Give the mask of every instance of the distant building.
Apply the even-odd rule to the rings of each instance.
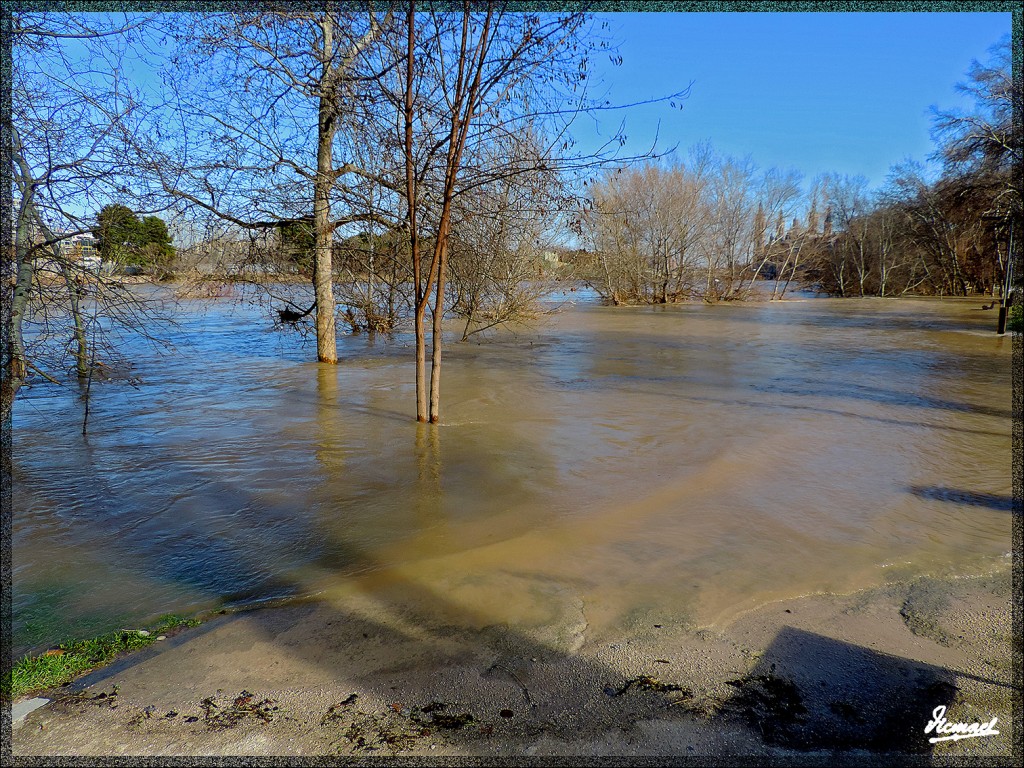
[[[98,252],[96,240],[89,234],[76,234],[61,242],[61,250],[66,259],[86,270],[96,272],[100,270],[102,261]]]

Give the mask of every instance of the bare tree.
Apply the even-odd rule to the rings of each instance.
[[[92,233],[95,213],[103,204],[120,199],[132,203],[135,210],[159,210],[135,189],[128,188],[131,171],[121,138],[140,124],[140,104],[134,88],[124,78],[122,63],[129,52],[138,55],[145,52],[143,31],[150,17],[133,18],[50,11],[20,11],[4,16],[12,46],[12,117],[7,125],[14,193],[12,200],[13,261],[4,260],[4,270],[12,268],[9,324],[4,335],[2,405],[3,419],[10,417],[15,395],[31,371],[57,382],[67,335],[70,339],[76,375],[86,379],[96,366],[97,316],[102,315],[146,335],[153,316],[147,315],[145,303],[105,277],[72,241]],[[82,297],[88,291],[92,317],[86,314]],[[31,350],[25,338],[32,336]]]
[[[796,214],[804,203],[799,172],[770,169],[759,177],[752,160],[716,156],[708,145],[699,145],[692,150],[687,162],[607,173],[591,186],[591,198],[582,218],[582,229],[594,251],[591,280],[598,292],[612,303],[658,303],[696,298],[708,301],[743,299],[755,280],[765,276],[776,277],[781,262],[789,280],[798,267],[803,245],[813,239],[808,229],[785,231],[785,217]],[[776,219],[774,234],[768,223]]]
[[[378,61],[369,53],[391,24],[391,13],[344,11],[267,10],[187,16],[183,28],[173,29],[179,45],[169,83],[174,93],[173,114],[179,121],[177,131],[156,124],[147,139],[137,142],[140,161],[166,194],[183,203],[247,229],[277,229],[284,223],[311,219],[314,230],[313,289],[315,302],[318,361],[337,363],[332,253],[335,231],[346,224],[371,220],[375,214],[343,205],[350,179],[378,178],[374,172],[351,161],[352,147],[364,139],[359,133],[372,107],[364,92],[381,73],[372,66]],[[335,215],[334,206],[345,209]]]
[[[840,279],[845,291],[845,280],[847,266],[856,285],[857,293],[863,297],[866,293],[866,286],[871,275],[873,263],[868,236],[867,217],[871,209],[867,178],[860,176],[853,177],[836,174],[826,174],[822,180],[822,191],[833,218],[833,225],[845,234],[841,254]]]
[[[773,245],[783,240],[784,235],[778,223],[793,215],[802,198],[801,187],[802,175],[795,171],[782,171],[772,168],[762,175],[756,192],[758,206],[754,216],[751,231],[751,260],[747,269],[740,273],[737,295],[742,297],[748,288],[765,275],[778,276],[779,270],[775,262],[781,250]],[[769,232],[769,221],[776,221],[775,234]],[[766,270],[771,264],[771,271]]]
[[[349,186],[346,202],[352,210],[366,211],[369,215],[356,232],[339,243],[342,258],[336,286],[347,323],[354,333],[361,330],[390,333],[406,323],[412,315],[411,266],[408,256],[408,238],[401,213],[401,197],[387,184],[372,178],[363,177],[360,184]],[[352,148],[354,162],[362,167],[391,168],[392,177],[401,164],[392,127],[383,122],[373,127],[375,138]],[[382,64],[388,54],[382,54]]]
[[[586,92],[588,57],[606,43],[587,35],[587,16],[579,13],[552,14],[514,13],[503,3],[465,4],[460,12],[442,12],[432,4],[420,15],[411,1],[405,17],[405,44],[400,74],[386,98],[399,112],[409,250],[413,270],[416,353],[417,420],[434,423],[439,420],[443,320],[446,310],[449,249],[456,199],[496,178],[529,175],[538,171],[578,169],[599,165],[610,157],[605,148],[593,153],[575,153],[566,130],[575,117],[594,108]],[[511,156],[498,168],[488,161],[488,147],[532,132],[543,139],[539,152]],[[426,374],[426,313],[429,308],[432,320],[429,401]]]
[[[895,167],[890,175],[887,197],[904,215],[904,224],[917,247],[923,251],[925,258],[923,264],[930,280],[940,292],[956,295],[966,295],[968,291],[962,259],[964,232],[950,209],[945,192],[949,190],[949,184],[928,184],[919,164],[908,162]]]
[[[902,241],[901,234],[899,213],[883,204],[876,204],[868,226],[877,260],[878,282],[878,295],[882,297],[892,294],[894,290],[905,293],[915,290],[920,285],[921,279],[916,279],[912,266],[912,257]]]
[[[991,266],[999,272],[989,280],[1002,290],[1012,253],[1010,232],[1014,222],[1019,233],[1024,227],[1024,185],[1021,178],[1021,165],[1024,157],[1024,124],[1020,72],[1014,72],[1011,39],[1008,34],[990,49],[991,57],[985,65],[973,60],[967,75],[969,79],[957,85],[957,90],[974,99],[974,109],[941,111],[933,107],[933,137],[938,145],[936,154],[945,164],[946,173],[943,182],[954,207],[961,210],[977,208],[971,220],[963,222],[974,231],[974,241],[989,240],[996,257],[995,263],[983,256],[970,259],[986,274]],[[984,201],[984,208],[972,205],[975,201]],[[981,273],[979,282],[986,282],[986,277]]]
[[[751,261],[754,244],[753,225],[756,213],[756,166],[751,158],[719,157],[711,177],[709,203],[712,220],[711,236],[707,248],[707,270],[705,292],[705,300],[736,298],[744,266]]]
[[[560,199],[558,176],[550,171],[535,174],[496,178],[488,183],[469,190],[459,197],[453,215],[449,284],[452,295],[451,307],[454,314],[465,320],[461,340],[500,325],[529,321],[541,315],[540,299],[552,289],[550,282],[543,279],[549,233],[553,228]],[[509,153],[533,151],[536,146],[517,140]],[[500,155],[492,162],[501,163]]]
[[[595,254],[595,271],[589,278],[599,293],[612,303],[666,303],[692,298],[698,294],[700,262],[712,222],[706,199],[708,183],[708,154],[701,149],[692,153],[688,164],[679,161],[669,164],[648,163],[641,166],[607,172],[591,186],[591,198],[583,219],[584,231]]]
[[[991,60],[984,65],[975,60],[968,71],[968,80],[957,85],[957,91],[975,99],[974,111],[956,110],[941,111],[932,107],[934,117],[933,136],[938,145],[938,154],[951,172],[978,171],[995,173],[1019,171],[1022,159],[1021,102],[1020,80],[1013,77],[1011,38],[1007,35],[990,49]],[[1007,180],[1021,200],[1020,176]]]

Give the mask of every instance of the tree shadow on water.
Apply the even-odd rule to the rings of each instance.
[[[339,596],[266,610],[228,614],[75,682],[72,691],[116,680],[141,709],[147,695],[184,701],[254,690],[260,696],[275,690],[331,691],[335,704],[311,696],[304,716],[324,740],[357,750],[359,743],[343,735],[355,725],[364,730],[368,745],[384,755],[396,734],[430,729],[432,739],[455,743],[466,753],[490,751],[486,738],[536,741],[548,735],[568,745],[635,730],[636,723],[660,718],[684,727],[703,716],[676,705],[705,681],[670,678],[653,657],[626,653],[619,662],[606,662],[547,627],[516,626],[501,605],[463,601],[451,591],[451,573],[445,572],[436,580],[417,570],[395,567],[378,552],[334,528],[306,519],[290,533],[298,538],[319,537],[332,553],[331,562],[353,568],[351,599]],[[957,673],[786,627],[775,638],[757,664],[732,686],[737,690],[715,716],[729,729],[745,723],[769,745],[795,750],[833,749],[922,754],[932,749],[923,730],[935,707],[955,701]],[[252,585],[276,593],[307,593],[303,572],[276,573],[267,541],[256,535],[265,521],[288,518],[290,509],[255,499],[245,484],[221,483],[212,470],[207,474],[190,467],[182,472],[194,477],[195,514],[168,516],[167,525],[199,542],[216,537],[217,570],[195,571],[196,561],[131,547],[127,535],[109,537],[110,552],[144,560],[139,565],[163,581],[182,583],[218,599],[227,584]],[[412,515],[426,536],[445,529],[443,509],[438,503],[444,484],[442,445],[437,427],[422,426],[413,434],[417,476]],[[204,527],[203,510],[224,508],[259,511],[260,517],[231,536]],[[495,572],[497,601],[502,589],[550,595],[542,577]],[[346,468],[332,464],[341,448],[326,429],[314,454],[328,475]],[[332,370],[320,386],[326,409],[336,402]],[[557,591],[554,606],[569,606],[574,595]],[[647,742],[652,754],[669,754],[670,745]],[[82,525],[103,526],[103,514],[84,519]],[[556,613],[571,635],[575,626]]]
[[[280,687],[332,690],[339,700],[329,708],[304,713],[312,727],[319,722],[320,737],[367,755],[412,748],[415,734],[427,730],[434,742],[449,742],[468,754],[490,752],[494,740],[517,739],[536,742],[547,735],[571,749],[575,743],[597,742],[613,733],[633,733],[638,722],[664,720],[683,731],[705,717],[680,705],[705,681],[671,677],[643,654],[614,665],[551,640],[555,635],[501,621],[501,612],[462,604],[441,585],[376,560],[372,553],[338,541],[346,561],[359,564],[368,575],[354,594],[375,605],[371,613],[344,599],[335,598],[225,615],[75,682],[73,692],[107,681],[120,682],[126,693],[181,686],[185,698],[253,690],[259,697]],[[937,706],[953,706],[959,673],[785,626],[743,678],[729,682],[735,692],[711,718],[726,730],[747,726],[765,749],[855,751],[912,756],[927,755],[933,748],[924,729]],[[429,426],[416,445],[425,486],[440,483],[440,444]],[[226,540],[224,550],[234,567],[262,576],[259,560],[234,550],[238,545]],[[215,659],[237,658],[255,662],[247,671],[206,668],[210,652]],[[641,745],[652,754],[670,754],[671,744],[648,740]],[[303,674],[284,685],[273,667],[279,664]],[[509,589],[522,589],[525,583],[510,573]],[[252,644],[262,646],[261,656],[250,656]],[[363,743],[348,737],[359,727]]]
[[[956,504],[988,508],[998,511],[1012,512],[1020,515],[1020,505],[1015,506],[1013,497],[995,494],[978,492],[945,487],[929,486],[911,486],[908,491],[919,498]]]

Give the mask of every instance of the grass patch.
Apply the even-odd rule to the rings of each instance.
[[[195,626],[201,623],[195,619],[186,619],[173,615],[161,617],[153,628],[144,631],[126,630],[106,634],[92,639],[67,642],[38,656],[26,656],[13,665],[10,681],[4,681],[4,694],[14,699],[39,691],[66,684],[83,673],[105,665],[123,653],[137,650],[148,646],[155,642],[157,637],[178,628]]]

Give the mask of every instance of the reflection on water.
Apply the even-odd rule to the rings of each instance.
[[[439,427],[415,424],[411,339],[343,338],[337,368],[310,363],[312,345],[271,327],[263,314],[217,299],[183,309],[172,358],[139,354],[139,386],[94,385],[89,436],[81,436],[81,403],[69,388],[29,387],[17,406],[14,427],[14,623],[16,652],[152,619],[159,614],[308,594],[376,601],[420,623],[510,624],[568,648],[655,622],[713,623],[769,599],[823,590],[846,590],[921,571],[981,569],[1010,550],[1010,339],[997,337],[973,300],[817,300],[790,303],[629,309],[567,304],[546,326],[482,343],[451,344],[446,355],[444,421]],[[450,616],[416,616],[416,594],[443,594]]]

